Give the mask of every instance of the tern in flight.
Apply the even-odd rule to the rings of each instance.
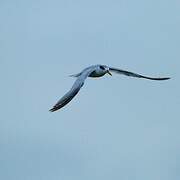
[[[69,92],[66,93],[53,107],[53,108],[49,110],[52,112],[56,111],[60,109],[70,102],[75,96],[79,91],[84,84],[84,82],[88,76],[89,77],[96,78],[104,76],[106,74],[108,74],[112,76],[111,72],[112,72],[125,75],[128,76],[139,78],[142,78],[152,80],[166,80],[170,79],[169,77],[157,78],[145,76],[139,74],[124,70],[111,67],[109,67],[105,65],[93,65],[91,66],[86,68],[81,72],[77,74],[73,75],[71,75],[71,77],[75,77],[77,78]]]

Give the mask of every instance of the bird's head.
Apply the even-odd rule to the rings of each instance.
[[[108,75],[112,76],[111,71],[110,73],[109,67],[108,67],[104,65],[99,65],[99,69],[105,73],[110,74]]]

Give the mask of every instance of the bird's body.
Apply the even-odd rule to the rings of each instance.
[[[82,75],[84,73],[88,72],[89,70],[92,71],[89,75],[88,77],[96,78],[104,76],[106,73],[105,69],[102,69],[105,67],[101,65],[93,65],[91,66],[86,68],[81,72],[77,74],[73,75],[70,76],[74,77],[78,77]]]
[[[111,72],[115,72],[116,73],[134,77],[147,79],[152,80],[167,80],[171,78],[156,78],[145,76],[128,71],[123,70],[106,66],[107,65],[103,65],[97,64],[99,65],[93,65],[84,69],[83,71],[77,74],[73,75],[71,75],[71,77],[75,77],[77,78],[75,82],[69,92],[66,93],[53,107],[50,111],[53,112],[63,107],[73,99],[74,97],[79,91],[84,84],[84,82],[87,77],[96,78],[104,76],[106,74],[108,74],[112,76]]]

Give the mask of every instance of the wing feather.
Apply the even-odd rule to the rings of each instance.
[[[158,78],[150,77],[142,75],[128,71],[124,70],[111,67],[109,67],[109,70],[116,73],[121,74],[128,76],[140,78],[143,78],[151,80],[167,80],[171,78],[168,77],[160,77]]]
[[[92,71],[94,71],[94,68],[90,68],[92,69],[87,69],[87,70],[82,72],[82,73],[77,79],[74,83],[71,89],[54,105],[52,109],[49,110],[52,112],[56,111],[60,109],[70,102],[77,94],[80,90],[81,88],[84,84],[85,79],[87,78]]]

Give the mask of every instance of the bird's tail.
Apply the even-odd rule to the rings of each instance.
[[[78,77],[82,74],[80,73],[76,74],[75,74],[68,76],[71,77]]]

